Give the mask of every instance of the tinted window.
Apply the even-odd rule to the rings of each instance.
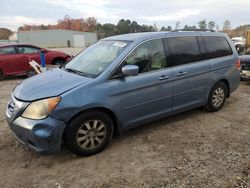
[[[232,51],[227,41],[224,37],[216,36],[206,36],[204,37],[203,37],[205,45],[207,52],[207,58],[215,58],[220,57],[227,56],[232,54]]]
[[[156,70],[167,67],[166,66],[166,61],[164,48],[162,39],[157,39],[149,41],[148,41],[142,44],[138,47],[126,58],[125,63],[128,64],[133,65],[137,65],[139,68],[139,73],[147,72]]]
[[[16,52],[14,47],[4,47],[0,48],[0,54],[15,54]]]
[[[19,53],[25,54],[32,53],[36,53],[40,50],[37,48],[30,47],[24,46],[18,46],[17,48]]]
[[[187,37],[181,37],[167,38],[166,40],[167,44],[171,59],[172,59],[174,67],[175,66],[184,64],[198,61],[202,60],[198,43],[196,37],[189,36]]]

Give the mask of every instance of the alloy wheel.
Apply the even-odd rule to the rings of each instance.
[[[212,103],[214,106],[214,107],[218,108],[223,103],[225,95],[224,89],[221,87],[219,87],[214,91],[212,99]]]
[[[90,120],[81,125],[77,132],[76,137],[77,142],[79,146],[83,149],[88,150],[92,150],[96,148],[102,144],[106,136],[106,130],[105,126],[103,122],[99,120]]]

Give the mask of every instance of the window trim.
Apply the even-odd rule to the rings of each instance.
[[[122,65],[124,61],[136,48],[145,43],[149,41],[160,39],[162,40],[163,48],[165,56],[166,62],[167,60],[167,54],[164,43],[164,39],[167,37],[154,37],[156,38],[152,38],[144,40],[139,43],[129,51],[129,52],[118,64],[110,74],[107,80],[110,81],[116,80],[120,78],[112,78],[117,74],[115,74],[118,70],[122,68]],[[147,74],[163,70],[168,69],[172,66],[168,66],[170,67],[166,67],[162,69],[155,70],[142,73],[140,73],[137,75],[136,76]]]

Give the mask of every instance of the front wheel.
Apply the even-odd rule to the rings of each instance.
[[[65,134],[66,138],[66,142],[68,147],[70,151],[77,155],[82,156],[88,156],[96,154],[102,151],[108,144],[112,137],[113,133],[113,123],[110,117],[105,113],[97,111],[91,111],[93,112],[88,112],[81,114],[83,115],[78,116],[67,126]]]
[[[36,75],[36,74],[35,70],[30,70],[26,72],[26,77],[29,78],[35,75]]]
[[[212,89],[210,92],[210,93],[206,107],[209,111],[215,112],[220,110],[224,105],[226,100],[227,94],[227,88],[226,84],[222,82],[218,82]]]

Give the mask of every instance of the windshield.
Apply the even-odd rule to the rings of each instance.
[[[84,76],[91,77],[96,77],[102,73],[113,61],[117,59],[117,58],[124,50],[128,46],[129,42],[119,41],[99,41],[82,52],[73,59],[66,65],[65,65],[64,69],[70,71],[70,72],[79,73]]]

